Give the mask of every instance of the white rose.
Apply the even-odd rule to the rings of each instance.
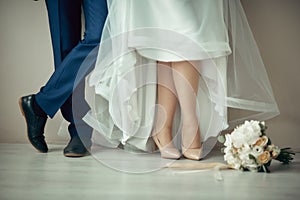
[[[261,123],[258,121],[251,120],[250,122],[252,126],[254,132],[260,136],[261,136],[261,128],[259,124]]]
[[[244,139],[246,139],[242,131],[240,130],[242,129],[237,128],[239,129],[236,129],[232,132],[231,137],[233,146],[236,148],[241,148],[243,144],[247,143],[246,142],[246,140]]]
[[[258,121],[250,121],[252,122],[246,121],[243,127],[243,134],[244,132],[245,140],[246,140],[248,144],[254,144],[257,140],[261,134],[261,131],[258,123],[256,122]]]

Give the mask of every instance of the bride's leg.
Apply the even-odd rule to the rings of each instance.
[[[195,62],[181,61],[183,62],[172,62],[172,68],[174,69],[173,74],[174,82],[177,93],[183,119],[182,136],[182,145],[185,156],[192,159],[199,160],[200,158],[200,149],[201,147],[200,134],[196,112],[196,98],[198,87],[199,78],[199,74],[193,65],[198,64]]]
[[[156,115],[156,123],[153,132],[153,138],[155,142],[159,148],[161,152],[162,157],[169,158],[174,158],[176,159],[180,157],[180,153],[174,146],[172,142],[172,126],[174,115],[176,109],[177,99],[175,95],[175,89],[172,74],[171,67],[171,63],[162,62],[158,62],[158,72],[157,70],[158,78],[158,93],[157,91],[158,99],[158,107]]]

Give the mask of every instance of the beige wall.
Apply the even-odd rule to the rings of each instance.
[[[0,23],[1,27],[0,31],[1,35],[0,42],[0,63],[1,76],[0,83],[1,99],[0,108],[1,112],[0,119],[0,142],[27,142],[25,135],[25,126],[24,119],[21,115],[18,105],[18,98],[23,95],[37,92],[50,76],[53,70],[53,64],[51,44],[48,23],[47,12],[44,1],[35,2],[31,0],[0,0]],[[54,120],[49,120],[46,126],[46,136],[48,141],[60,141],[65,139],[56,135],[61,119],[60,113]]]
[[[300,147],[300,89],[299,85],[300,65],[299,59],[300,55],[300,0],[252,0],[250,1],[244,0],[243,3],[251,27],[262,55],[262,57],[266,66],[276,99],[278,103],[281,114],[268,122],[269,127],[268,134],[274,143],[284,146],[292,146],[296,148]]]
[[[0,65],[1,75],[0,83],[1,99],[0,108],[1,112],[0,119],[0,142],[27,142],[25,135],[25,124],[18,107],[17,102],[18,98],[23,95],[37,92],[40,86],[44,84],[53,70],[53,64],[49,31],[45,6],[43,1],[37,2],[30,0],[0,0],[0,22],[1,27],[0,31],[1,35],[0,41],[1,49]],[[268,134],[276,144],[283,146],[291,146],[296,148],[300,148],[300,91],[299,86],[300,64],[299,60],[300,56],[300,0],[242,0],[243,4],[255,37],[262,54],[281,113],[281,115],[267,122],[269,127]],[[61,142],[65,143],[66,138],[61,137],[56,134],[62,119],[59,113],[54,120],[49,120],[46,127],[46,136],[48,142]]]

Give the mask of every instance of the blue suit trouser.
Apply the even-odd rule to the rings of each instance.
[[[59,109],[66,120],[70,122],[68,129],[71,136],[82,132],[89,139],[92,131],[82,120],[83,115],[90,109],[84,98],[84,76],[93,69],[97,56],[97,52],[103,28],[107,14],[107,7],[106,0],[46,0],[50,27],[54,58],[55,70],[48,81],[35,96],[36,101],[49,117],[53,117]],[[81,40],[81,10],[83,10],[85,22],[85,30],[83,38]]]

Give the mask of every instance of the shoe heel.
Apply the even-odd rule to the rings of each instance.
[[[19,98],[18,105],[19,103],[20,110],[23,116],[25,117],[25,115],[22,104],[22,98]]]

